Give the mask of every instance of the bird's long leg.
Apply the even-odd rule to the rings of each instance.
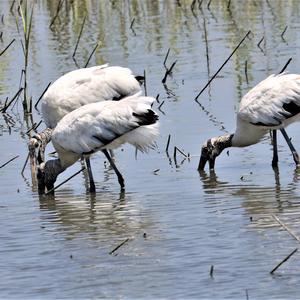
[[[115,159],[115,155],[113,151],[113,150],[110,149],[109,152],[110,156],[114,161]]]
[[[273,152],[272,166],[273,168],[277,168],[278,166],[278,156],[277,139],[277,132],[276,130],[272,130],[272,135]]]
[[[105,149],[102,150],[102,151],[108,160],[111,166],[114,170],[118,178],[118,181],[121,187],[121,190],[124,190],[125,186],[124,181],[124,179],[122,175],[117,168],[113,160],[110,156],[107,150]]]
[[[87,168],[89,179],[89,183],[90,187],[89,190],[91,193],[95,193],[96,190],[94,181],[92,172],[90,162],[90,158],[88,157],[86,157],[85,160]]]
[[[284,128],[280,129],[280,130],[286,141],[292,153],[294,161],[297,164],[295,165],[299,165],[299,156],[296,150],[291,142],[291,141],[286,132]]]

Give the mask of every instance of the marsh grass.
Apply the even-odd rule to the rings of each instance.
[[[20,13],[22,28],[20,28],[19,24],[19,20],[16,15],[16,24],[18,32],[24,38],[21,41],[22,48],[24,56],[24,87],[23,94],[24,96],[22,104],[23,104],[24,113],[32,113],[32,99],[28,98],[27,87],[28,86],[27,82],[28,66],[30,46],[30,40],[32,25],[34,6],[33,4],[30,10],[27,0],[20,2],[18,9]]]

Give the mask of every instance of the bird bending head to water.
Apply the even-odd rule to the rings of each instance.
[[[114,100],[116,101],[141,91],[141,85],[144,81],[144,76],[135,76],[131,70],[127,68],[116,66],[109,66],[107,64],[88,68],[78,69],[65,74],[56,80],[47,90],[42,99],[41,109],[44,121],[47,127],[44,131],[35,135],[29,142],[29,148],[32,176],[35,177],[36,169],[36,165],[44,161],[44,153],[46,145],[51,139],[52,131],[60,120],[67,114],[76,109],[84,105],[109,100]]]
[[[198,169],[203,170],[207,161],[209,162],[209,168],[214,170],[214,166],[216,157],[220,155],[220,154],[224,149],[232,146],[231,140],[233,136],[234,135],[223,135],[225,136],[221,136],[213,138],[207,140],[202,147],[201,157]]]
[[[207,162],[209,162],[209,168],[214,169],[216,157],[226,148],[231,147],[244,147],[258,143],[265,134],[271,129],[273,133],[273,155],[272,166],[277,167],[278,162],[276,130],[280,129],[292,152],[295,163],[299,165],[299,158],[297,153],[286,133],[284,128],[294,122],[299,121],[300,117],[300,74],[287,74],[283,73],[278,75],[271,75],[254,87],[242,98],[237,116],[236,132],[232,134],[221,136],[209,139],[203,144],[198,170],[203,170]]]
[[[125,143],[131,144],[141,151],[146,152],[155,146],[155,140],[159,133],[158,128],[158,115],[151,109],[151,105],[155,100],[154,98],[141,96],[137,94],[118,101],[107,101],[85,105],[67,114],[57,125],[52,133],[52,143],[57,152],[59,158],[55,160],[51,160],[41,164],[38,173],[38,184],[40,193],[44,193],[46,187],[48,191],[53,188],[57,176],[74,163],[80,158],[89,156],[98,151],[102,151],[105,155],[118,176],[118,180],[122,190],[124,187],[124,180],[121,174],[116,167],[107,150],[114,149]]]

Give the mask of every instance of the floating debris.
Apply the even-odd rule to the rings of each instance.
[[[0,166],[0,170],[2,168],[14,160],[20,156],[18,155],[14,157],[9,160],[5,163],[1,165]]]
[[[292,58],[289,58],[289,59],[286,63],[282,69],[279,73],[279,74],[283,73],[286,69],[288,65],[289,65],[292,60]]]
[[[7,50],[15,41],[15,39],[13,39],[5,48],[5,49],[0,52],[0,56],[2,56]],[[2,38],[3,33],[1,31],[1,40]]]
[[[169,153],[168,152],[169,147],[171,136],[169,133],[167,143],[165,151],[165,152]]]
[[[295,249],[287,256],[273,268],[270,272],[270,274],[272,274],[285,262],[294,254],[298,251],[298,248]]]
[[[109,252],[110,256],[112,254],[126,243],[129,241],[129,238],[128,238],[123,241],[111,251]]]
[[[285,27],[282,33],[281,32],[281,37],[285,42],[284,35],[285,33],[288,27],[289,26],[285,26]]]
[[[211,265],[210,272],[210,277],[213,278],[214,269],[214,265]]]

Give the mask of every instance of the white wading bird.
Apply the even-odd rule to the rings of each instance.
[[[136,94],[118,101],[106,101],[85,105],[69,113],[58,122],[52,133],[52,142],[57,152],[59,158],[54,160],[50,160],[45,163],[40,164],[38,171],[38,180],[39,192],[43,193],[46,187],[48,191],[53,188],[57,176],[74,163],[80,158],[87,157],[97,151],[102,151],[106,156],[117,175],[121,188],[124,189],[124,180],[121,174],[116,167],[107,150],[116,148],[125,143],[130,143],[141,151],[145,151],[155,146],[154,140],[159,135],[158,126],[158,116],[151,108],[151,104],[156,100],[151,97],[147,97]]]
[[[300,75],[296,74],[284,74],[272,75],[268,77],[253,88],[242,98],[237,116],[237,122],[235,134],[221,136],[209,139],[203,144],[198,170],[203,170],[208,160],[209,162],[209,168],[214,170],[215,161],[216,157],[226,148],[231,147],[244,147],[258,143],[261,139],[269,130],[273,130],[273,155],[272,166],[277,168],[278,162],[277,145],[276,130],[280,129],[292,152],[295,163],[299,165],[299,158],[297,153],[285,131],[285,127],[294,122],[300,120]]]
[[[41,109],[45,123],[48,128],[32,137],[29,143],[29,150],[31,165],[32,176],[36,178],[36,169],[37,165],[44,161],[44,154],[46,145],[51,139],[52,131],[60,120],[67,114],[76,109],[84,105],[97,102],[109,100],[119,100],[123,98],[137,93],[141,91],[141,85],[145,77],[139,76],[133,76],[131,69],[115,66],[110,66],[104,65],[80,69],[67,73],[55,81],[48,89],[43,97]],[[90,172],[90,163],[88,159],[86,161],[90,178],[90,191],[95,190],[92,174]]]

